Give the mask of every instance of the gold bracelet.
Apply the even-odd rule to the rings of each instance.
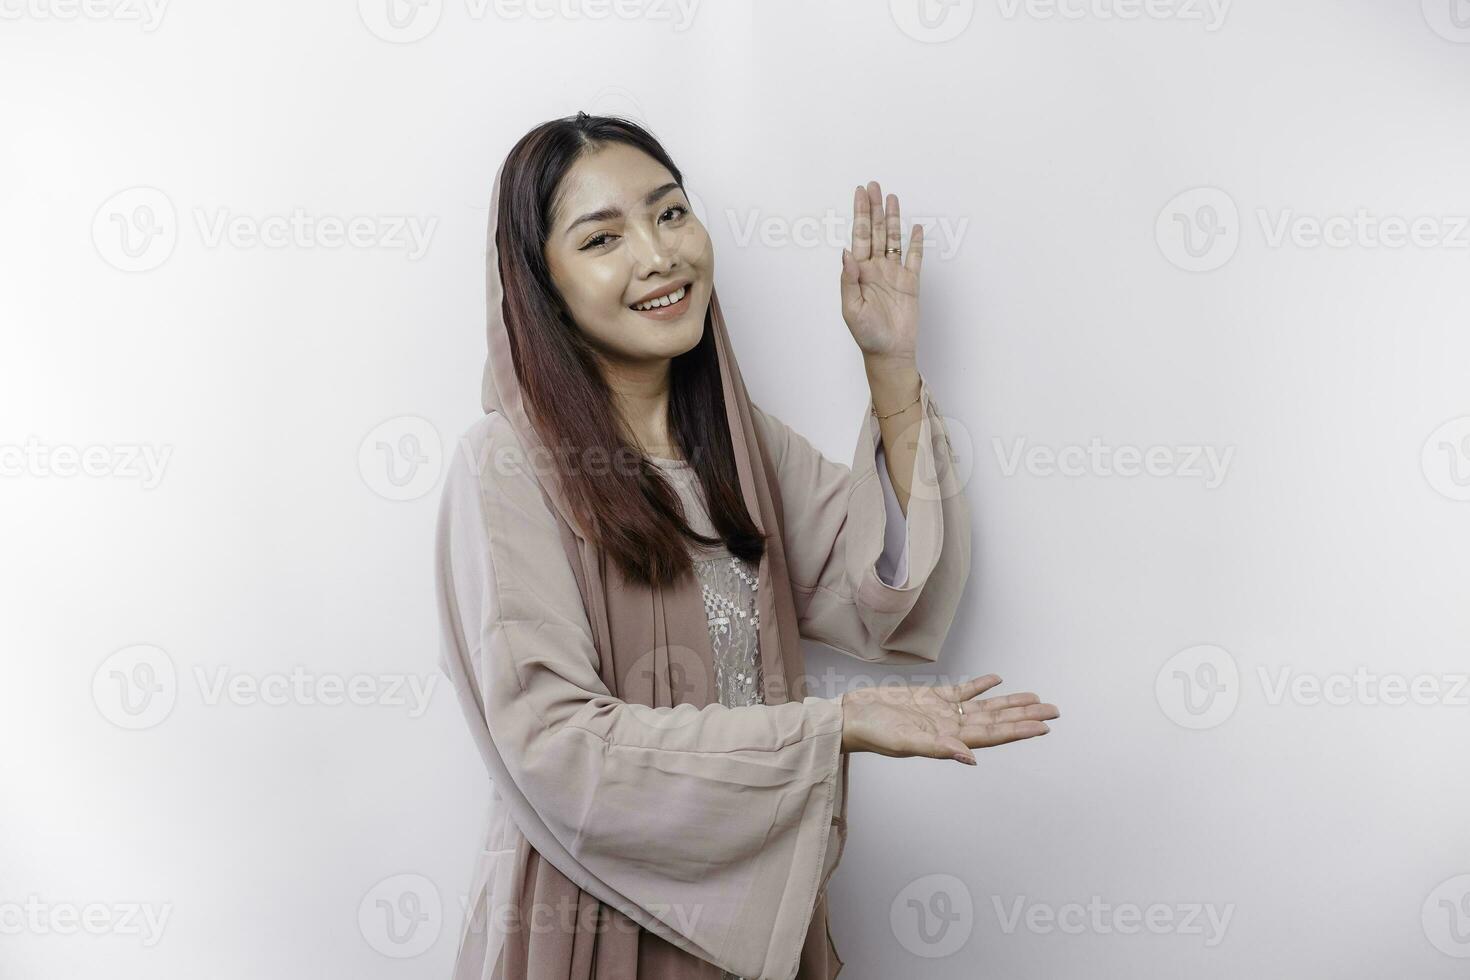
[[[921,379],[921,386],[919,395],[914,400],[895,412],[889,413],[885,415],[880,415],[876,410],[876,406],[871,406],[871,412],[875,418],[881,420],[893,417],[906,411],[921,400],[923,391]]]

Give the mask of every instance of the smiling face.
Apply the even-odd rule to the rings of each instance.
[[[610,366],[666,369],[668,360],[693,348],[701,339],[713,281],[713,249],[707,232],[667,168],[639,149],[620,142],[587,151],[569,170],[557,192],[545,253],[552,278],[578,327]],[[667,295],[679,302],[645,311],[633,308],[647,298]]]

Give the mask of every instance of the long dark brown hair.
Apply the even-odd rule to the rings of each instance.
[[[689,525],[676,492],[626,435],[609,388],[596,363],[592,346],[575,323],[554,283],[543,251],[551,229],[554,196],[565,175],[581,156],[614,141],[640,149],[664,166],[682,189],[682,174],[654,136],[638,124],[624,118],[580,113],[536,126],[513,147],[503,167],[497,238],[506,320],[513,363],[535,427],[554,457],[568,499],[587,534],[631,579],[651,585],[668,585],[690,569],[689,540],[711,545],[723,542],[733,555],[758,563],[766,546],[741,494],[729,429],[713,328],[707,311],[702,337],[694,348],[671,359],[669,426],[675,441],[703,487],[716,539],[696,533]],[[608,461],[602,466],[587,466],[589,460]]]

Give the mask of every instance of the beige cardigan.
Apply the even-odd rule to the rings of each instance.
[[[494,781],[487,839],[471,885],[455,980],[489,978],[507,928],[523,927],[504,914],[521,887],[530,844],[584,890],[680,947],[743,977],[791,980],[815,903],[840,859],[846,838],[847,755],[840,752],[842,712],[838,695],[770,705],[655,708],[614,699],[602,683],[585,611],[551,511],[533,476],[513,464],[519,441],[503,416],[493,411],[466,430],[449,463],[439,514],[437,580],[443,631],[442,660],[492,774],[502,769],[512,778]],[[925,384],[918,450],[907,518],[907,583],[890,586],[877,575],[888,520],[876,452],[881,443],[876,419],[865,413],[851,468],[832,462],[782,422],[758,409],[754,413],[779,474],[785,543],[801,635],[869,663],[922,664],[936,661],[958,605],[970,565],[969,515],[942,418]]]

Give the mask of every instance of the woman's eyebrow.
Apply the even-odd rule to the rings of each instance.
[[[610,206],[584,214],[572,222],[566,230],[568,235],[579,225],[591,221],[601,221],[624,216],[623,212],[618,208]],[[651,206],[670,191],[681,187],[677,182],[672,181],[662,185],[647,193],[643,200],[644,206]]]

